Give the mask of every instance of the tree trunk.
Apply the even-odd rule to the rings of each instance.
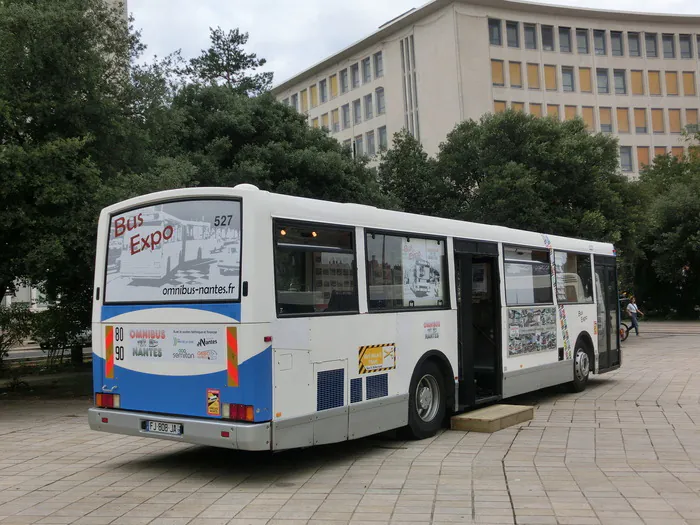
[[[79,366],[83,364],[83,349],[81,345],[73,345],[71,348],[71,363],[74,365]]]

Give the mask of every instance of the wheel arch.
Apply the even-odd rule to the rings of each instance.
[[[591,364],[591,372],[597,373],[597,361],[595,355],[593,340],[591,336],[588,332],[584,330],[578,336],[574,350],[581,345],[588,355],[589,361]]]
[[[448,412],[452,412],[454,410],[455,402],[455,373],[449,360],[443,352],[433,348],[422,355],[417,362],[414,368],[413,375],[426,361],[431,361],[435,363],[443,374],[445,381],[445,385],[447,397],[446,402],[446,407]]]

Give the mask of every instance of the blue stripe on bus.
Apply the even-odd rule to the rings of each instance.
[[[228,317],[236,321],[240,321],[241,317],[240,313],[241,309],[240,303],[220,303],[198,304],[193,303],[191,304],[168,304],[146,305],[102,305],[101,320],[105,321],[122,314],[148,309],[169,308],[177,308],[202,310],[220,314]]]
[[[222,402],[255,406],[254,422],[260,422],[272,420],[272,346],[239,365],[239,387],[227,387],[227,370],[209,374],[186,376],[173,376],[143,373],[115,366],[115,378],[101,380],[104,376],[104,359],[93,353],[93,363],[95,392],[109,392],[120,395],[121,409],[187,416],[216,418],[207,414],[207,389],[219,389]]]

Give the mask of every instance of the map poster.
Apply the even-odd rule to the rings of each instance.
[[[556,350],[557,335],[556,324],[556,307],[545,307],[513,308],[508,310],[508,357],[512,357]]]

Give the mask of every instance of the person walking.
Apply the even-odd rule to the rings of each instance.
[[[632,326],[634,327],[636,335],[639,336],[639,328],[637,316],[639,314],[644,316],[644,314],[638,307],[636,303],[636,297],[631,297],[626,309],[632,320]]]

